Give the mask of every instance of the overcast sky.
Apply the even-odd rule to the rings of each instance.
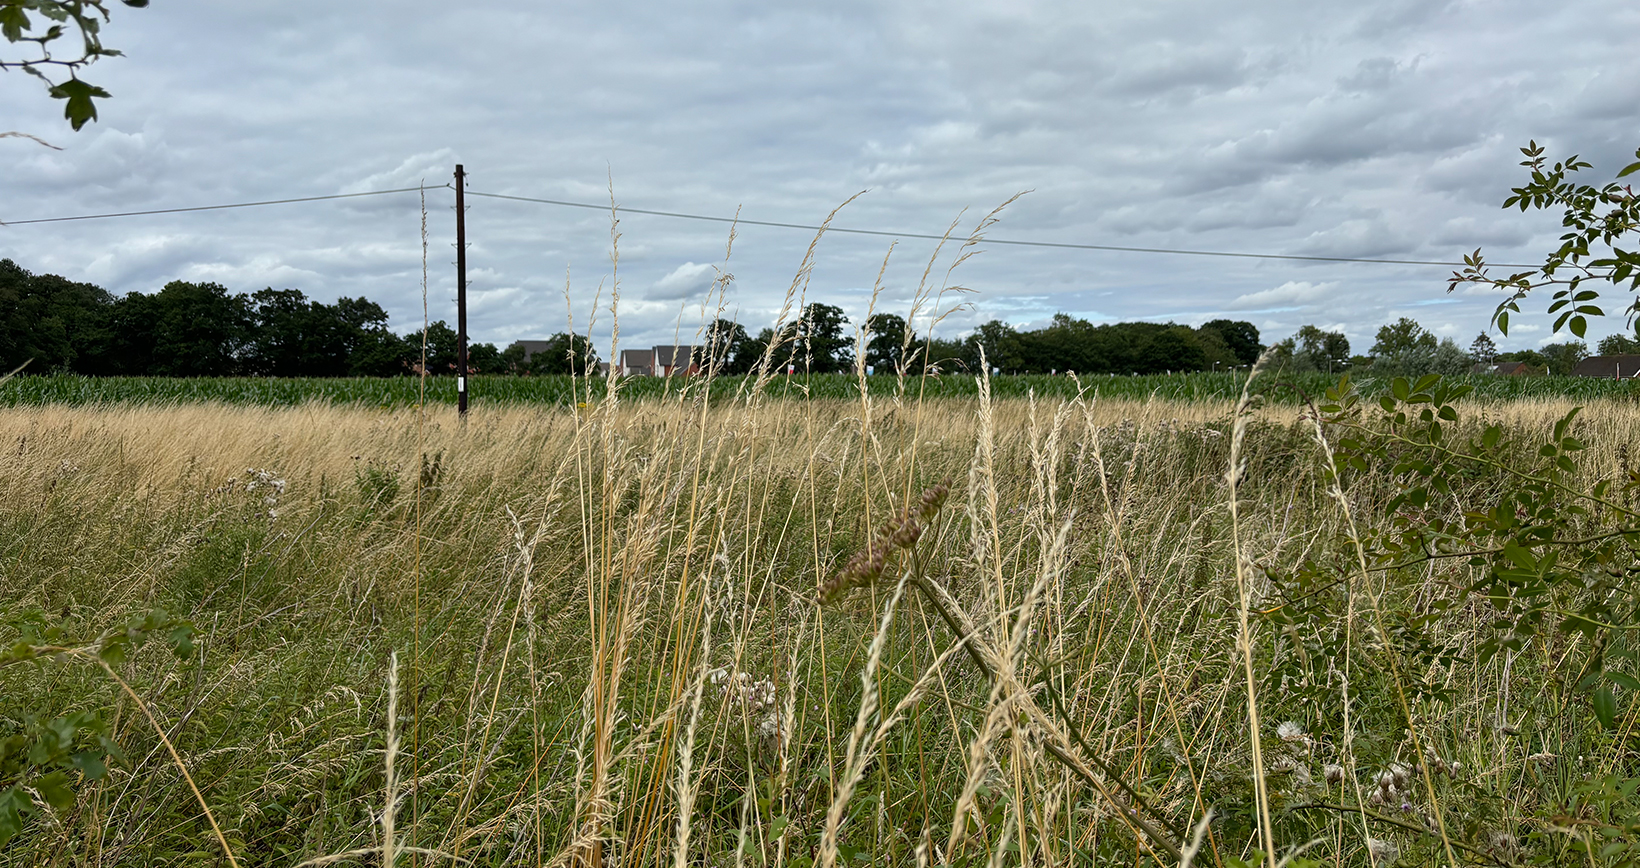
[[[471,191],[608,204],[651,209],[812,225],[861,190],[834,220],[839,227],[966,235],[984,214],[1024,190],[988,234],[997,239],[1222,251],[1450,261],[1479,246],[1492,261],[1538,263],[1559,234],[1557,215],[1500,210],[1502,200],[1523,178],[1518,147],[1535,138],[1556,158],[1577,152],[1593,163],[1589,181],[1607,182],[1640,145],[1640,6],[1630,2],[1367,0],[1363,2],[718,2],[219,2],[159,0],[143,11],[115,4],[105,40],[128,56],[100,61],[84,77],[112,92],[99,121],[73,133],[39,83],[17,72],[0,76],[0,128],[33,133],[65,149],[57,153],[21,138],[0,139],[0,221],[448,184],[456,162],[466,164]],[[991,245],[961,265],[949,280],[975,290],[939,330],[955,335],[995,317],[1029,327],[1061,311],[1096,321],[1248,319],[1272,342],[1309,323],[1340,329],[1365,353],[1379,324],[1406,315],[1465,346],[1488,324],[1495,293],[1445,293],[1449,268],[1240,259]],[[0,258],[119,291],[154,292],[169,280],[216,281],[235,291],[296,287],[321,300],[363,295],[386,306],[399,332],[422,322],[418,196],[400,195],[224,211],[0,227]],[[469,197],[471,334],[499,344],[563,331],[569,309],[579,331],[612,290],[609,212]],[[619,222],[621,344],[645,345],[695,333],[716,267],[733,274],[724,303],[752,332],[773,321],[814,233],[744,225],[725,264],[726,224],[626,213]],[[818,244],[806,298],[838,305],[858,322],[893,239],[830,233]],[[427,191],[431,318],[454,321],[453,190]],[[904,314],[936,244],[905,238],[889,257],[878,308]],[[1513,349],[1552,340],[1541,299],[1501,345]],[[949,246],[929,279],[945,282]],[[1625,327],[1614,315],[1591,338]]]

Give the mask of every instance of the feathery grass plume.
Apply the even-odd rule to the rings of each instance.
[[[397,809],[398,787],[395,764],[399,746],[397,728],[398,680],[398,660],[396,652],[390,653],[387,685],[388,693],[387,726],[384,759],[385,794],[380,824],[382,833],[382,864],[388,868],[393,868],[396,861],[396,850],[395,821]]]
[[[895,550],[910,550],[919,540],[925,529],[943,506],[950,494],[949,479],[924,490],[916,503],[887,520],[874,534],[866,548],[856,553],[834,577],[819,588],[818,597],[820,604],[832,603],[853,589],[867,587],[882,577],[889,555]]]
[[[1257,685],[1253,659],[1254,652],[1250,613],[1252,607],[1250,585],[1251,558],[1245,554],[1238,493],[1246,471],[1243,449],[1247,428],[1255,398],[1251,390],[1252,383],[1273,356],[1268,349],[1250,371],[1234,414],[1229,456],[1229,466],[1225,476],[1238,601],[1237,616],[1237,644],[1242,656],[1245,682],[1247,723],[1251,752],[1255,805],[1259,838],[1267,865],[1276,868],[1277,848],[1269,805],[1268,785],[1261,747],[1262,734],[1260,724]]]

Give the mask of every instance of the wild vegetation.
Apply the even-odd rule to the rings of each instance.
[[[743,381],[681,378],[642,399],[618,381],[559,405],[493,402],[462,421],[443,403],[379,407],[347,402],[18,401],[0,420],[0,865],[282,864],[813,865],[1631,865],[1640,862],[1640,655],[1638,407],[1630,400],[1480,399],[1469,384],[1433,376],[1303,389],[1275,370],[1258,369],[1230,396],[1120,396],[1091,389],[1001,398],[982,374],[967,395],[928,396],[929,378],[866,378],[861,363],[847,398],[763,371]]]
[[[4,414],[0,561],[11,664],[0,669],[10,733],[60,733],[63,794],[43,791],[0,854],[7,864],[149,864],[224,858],[212,825],[241,864],[290,864],[336,856],[378,862],[385,844],[415,860],[513,864],[1044,862],[1257,863],[1266,825],[1279,851],[1326,864],[1363,864],[1395,847],[1407,865],[1453,859],[1511,864],[1624,842],[1634,821],[1632,667],[1624,633],[1526,631],[1498,647],[1491,566],[1408,546],[1409,532],[1463,526],[1465,497],[1508,490],[1483,472],[1418,501],[1373,455],[1417,434],[1384,422],[1376,442],[1341,420],[1322,429],[1346,458],[1343,501],[1313,422],[1218,401],[723,401],[684,391],[667,400],[556,410],[498,408],[460,424],[449,409],[379,411],[312,405],[281,409],[222,405],[16,408]],[[1619,503],[1640,411],[1602,404],[1555,432],[1593,447],[1555,485]],[[1479,421],[1450,422],[1444,443],[1493,440],[1492,460],[1529,464],[1564,403],[1478,405]],[[1597,658],[1610,700],[1584,684]],[[852,575],[827,606],[816,589]],[[860,566],[860,553],[884,552],[877,572]],[[1627,576],[1628,554],[1598,566]],[[934,511],[924,492],[950,487]],[[1233,502],[1225,470],[1240,467]]]

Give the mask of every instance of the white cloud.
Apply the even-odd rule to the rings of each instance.
[[[717,273],[716,268],[711,264],[699,264],[692,262],[684,262],[653,284],[646,297],[653,299],[679,299],[694,296],[709,289],[712,285]]]
[[[1337,282],[1312,283],[1305,281],[1288,281],[1276,287],[1239,296],[1225,307],[1230,310],[1268,310],[1282,308],[1309,307],[1329,299],[1337,300]]]

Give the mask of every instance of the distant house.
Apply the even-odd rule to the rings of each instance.
[[[520,340],[514,342],[513,346],[517,346],[522,349],[524,356],[523,362],[527,365],[529,361],[534,355],[547,350],[551,347],[552,342],[545,340]]]
[[[666,345],[653,347],[655,371],[658,376],[691,375],[699,373],[700,368],[697,362],[696,347],[689,345]]]
[[[1474,366],[1473,373],[1488,374],[1503,376],[1541,376],[1543,372],[1524,362],[1501,362],[1495,364],[1479,363]]]
[[[620,362],[620,374],[630,376],[649,376],[654,374],[655,351],[651,349],[629,349],[621,351]]]
[[[702,354],[698,348],[690,345],[660,345],[647,349],[630,349],[621,351],[620,374],[631,376],[658,376],[691,375],[699,373]]]
[[[1630,379],[1640,376],[1640,354],[1596,355],[1585,359],[1577,364],[1571,372],[1571,376],[1593,377],[1611,379]]]

